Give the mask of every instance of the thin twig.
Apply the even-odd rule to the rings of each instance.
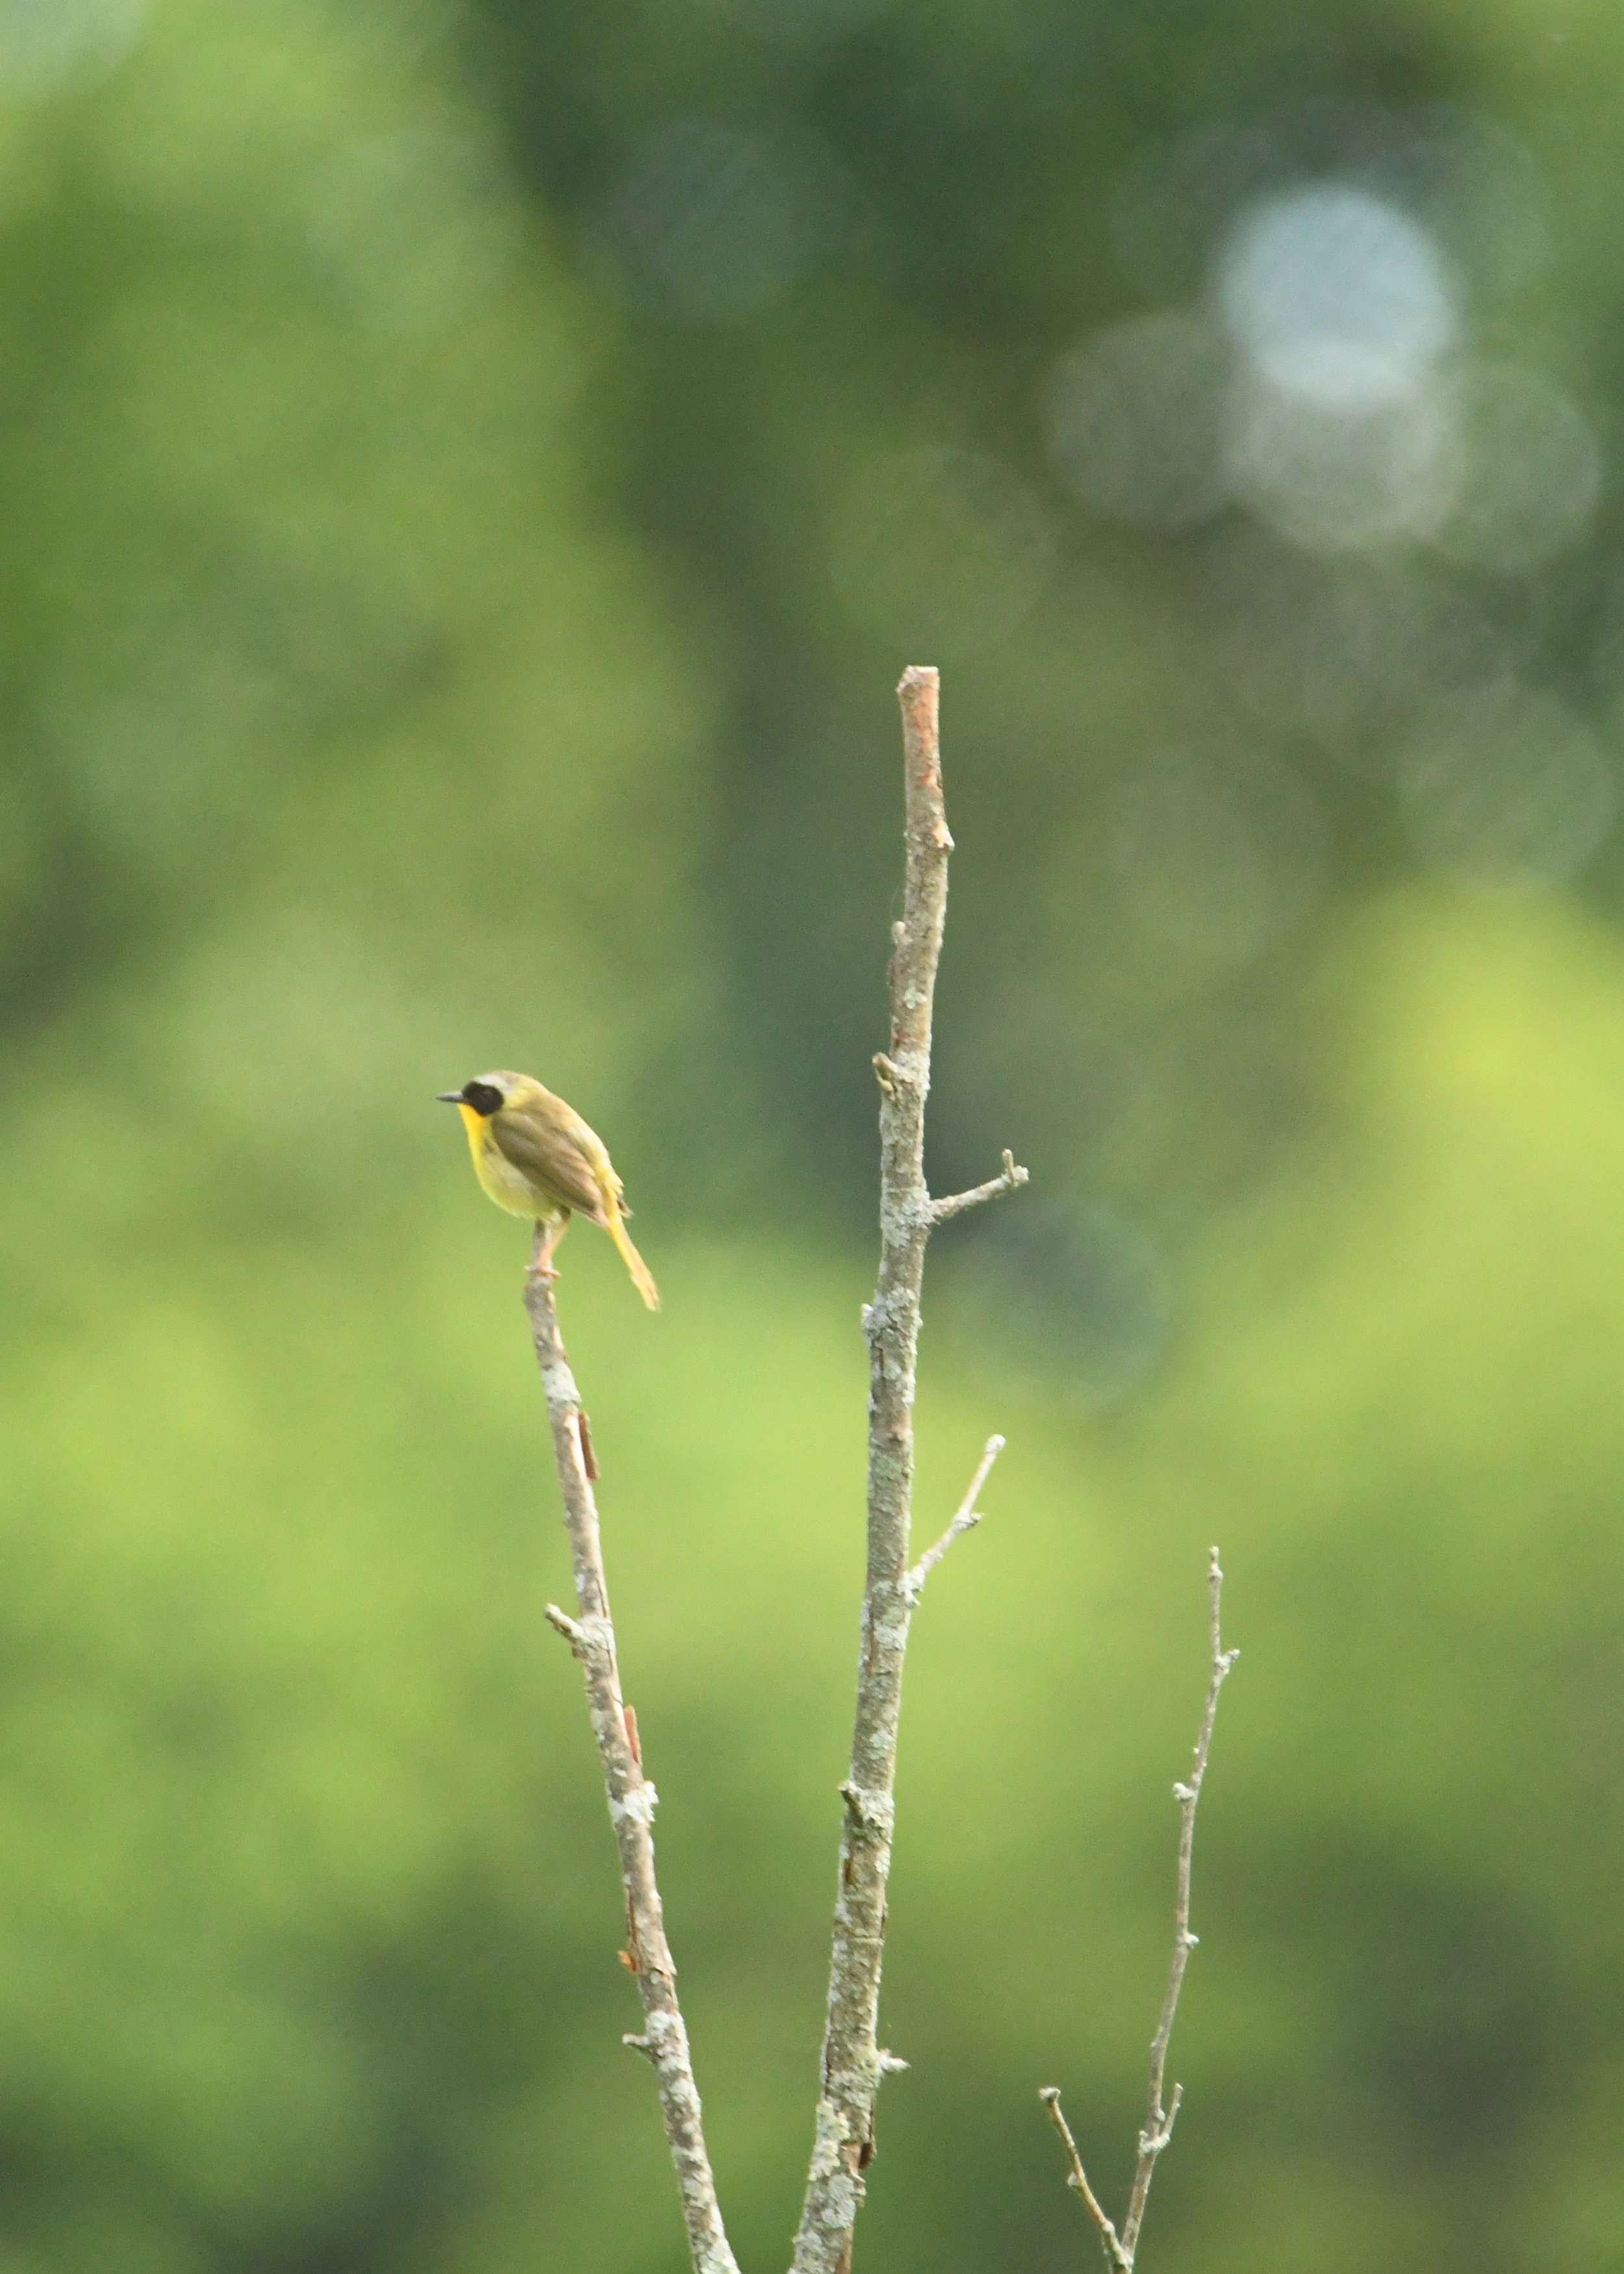
[[[1145,2120],[1138,2136],[1137,2159],[1129,2206],[1120,2237],[1089,2188],[1076,2148],[1060,2112],[1058,2088],[1046,2088],[1040,2095],[1068,2147],[1072,2165],[1071,2182],[1081,2192],[1099,2231],[1109,2258],[1121,2274],[1131,2274],[1156,2161],[1169,2142],[1182,2099],[1182,2085],[1175,2082],[1170,2101],[1162,2104],[1167,2052],[1189,1956],[1199,1939],[1190,1930],[1193,1843],[1197,1809],[1207,1766],[1220,1692],[1240,1653],[1222,1649],[1220,1624],[1222,1573],[1216,1545],[1210,1550],[1207,1573],[1210,1660],[1209,1684],[1188,1782],[1175,1783],[1173,1792],[1181,1811],[1173,1953],[1157,2029],[1152,2044]]]
[[[930,1207],[933,1224],[939,1224],[965,1211],[1026,1184],[1029,1180],[1029,1170],[1016,1163],[1012,1152],[1007,1148],[1002,1153],[1002,1169],[1000,1175],[976,1187],[948,1196],[931,1201]]]
[[[981,1516],[973,1504],[1006,1441],[1001,1434],[988,1438],[983,1455],[957,1512],[940,1537],[909,1572],[906,1585],[909,1603],[916,1608],[930,1574],[963,1534],[980,1523]]]
[[[1216,1545],[1210,1550],[1208,1568],[1210,1680],[1189,1781],[1173,1787],[1182,1818],[1177,1867],[1174,1945],[1162,2007],[1152,2049],[1145,2123],[1140,2134],[1138,2159],[1129,2205],[1123,2228],[1123,2245],[1131,2261],[1136,2248],[1156,2160],[1169,2140],[1183,2090],[1175,2084],[1171,2105],[1163,2109],[1162,2094],[1169,2043],[1189,1956],[1197,1941],[1190,1926],[1193,1842],[1197,1809],[1206,1769],[1220,1692],[1239,1652],[1221,1649],[1220,1618],[1222,1573]]]
[[[914,1595],[909,1557],[913,1462],[912,1419],[921,1286],[926,1242],[938,1216],[923,1177],[924,1106],[929,1085],[933,996],[945,915],[949,837],[943,804],[938,733],[938,673],[918,666],[904,672],[898,691],[903,723],[906,857],[903,916],[894,926],[889,975],[890,1042],[873,1062],[880,1093],[880,1262],[876,1295],[863,1314],[870,1351],[867,1561],[850,1773],[841,1788],[845,1804],[815,2140],[792,2274],[850,2274],[853,2230],[874,2148],[874,2110],[881,2076],[896,2063],[878,2046],[876,2029],[894,1818],[894,1786],[903,1673]],[[1022,1179],[1008,1154],[1001,1190]],[[946,1540],[925,1560],[921,1574],[946,1547]]]
[[[1107,2262],[1122,2274],[1131,2274],[1132,2262],[1124,2249],[1114,2223],[1099,2203],[1088,2180],[1075,2139],[1061,2109],[1060,2087],[1046,2087],[1039,2093],[1062,2142],[1069,2162],[1069,2184],[1080,2195],[1099,2231]]]
[[[642,1771],[633,1720],[622,1699],[615,1638],[578,1395],[557,1324],[552,1274],[533,1267],[525,1284],[525,1301],[547,1399],[580,1615],[578,1622],[550,1605],[548,1620],[568,1639],[582,1667],[589,1712],[598,1747],[626,1899],[630,1965],[636,1976],[646,2032],[624,2040],[648,2056],[655,2070],[665,2129],[676,2171],[693,2274],[737,2274],[736,2262],[726,2237],[704,2138],[701,2112],[656,1880],[652,1826],[657,1795]]]

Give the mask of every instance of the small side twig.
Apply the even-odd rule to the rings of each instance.
[[[1007,1440],[996,1434],[988,1439],[980,1461],[957,1511],[941,1536],[908,1572],[905,1591],[910,1606],[917,1606],[929,1576],[963,1534],[980,1523],[982,1516],[974,1504],[981,1488]]]
[[[1182,1815],[1176,1878],[1174,1946],[1164,1998],[1152,2047],[1145,2120],[1138,2136],[1138,2153],[1129,2206],[1120,2235],[1088,2183],[1078,2150],[1061,2110],[1059,2088],[1045,2088],[1039,2095],[1066,2147],[1071,2167],[1069,2181],[1080,2195],[1099,2231],[1107,2258],[1119,2274],[1131,2274],[1156,2162],[1169,2142],[1182,2099],[1182,2085],[1175,2082],[1169,2102],[1163,2102],[1167,2052],[1189,1956],[1199,1940],[1190,1927],[1194,1831],[1197,1810],[1207,1766],[1220,1692],[1240,1653],[1222,1648],[1220,1625],[1222,1570],[1216,1545],[1210,1550],[1208,1566],[1210,1670],[1208,1689],[1195,1748],[1190,1778],[1172,1788]]]
[[[1127,2255],[1114,2224],[1095,2196],[1083,2165],[1077,2146],[1061,2108],[1060,2087],[1046,2087],[1039,2093],[1061,2140],[1069,2162],[1069,2184],[1080,2195],[1100,2234],[1107,2262],[1124,2274],[1131,2274],[1132,2261]]]
[[[544,1615],[548,1622],[569,1644],[572,1651],[578,1655],[584,1645],[585,1637],[580,1624],[555,1605],[548,1603],[545,1608]]]
[[[1003,1166],[1000,1174],[979,1186],[956,1194],[934,1199],[929,1203],[932,1225],[940,1224],[967,1210],[1024,1185],[1029,1181],[1029,1171],[1016,1163],[1011,1150],[1005,1148],[1001,1156]]]

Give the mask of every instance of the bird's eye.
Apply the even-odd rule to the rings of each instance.
[[[478,1081],[471,1081],[464,1086],[463,1097],[465,1101],[480,1117],[488,1118],[500,1111],[504,1102],[503,1093],[493,1084]]]

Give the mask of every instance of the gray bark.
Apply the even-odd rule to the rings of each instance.
[[[705,2142],[701,2112],[655,1873],[653,1825],[657,1793],[644,1773],[634,1721],[623,1699],[601,1548],[584,1413],[558,1327],[550,1271],[533,1268],[525,1286],[525,1301],[546,1397],[573,1568],[579,1620],[549,1606],[548,1618],[568,1640],[582,1668],[593,1729],[596,1737],[626,1900],[628,1964],[635,1976],[645,2017],[645,2032],[625,2041],[649,2059],[655,2071],[663,2121],[676,2174],[694,2274],[737,2274],[736,2262],[727,2240]]]
[[[873,1061],[880,1089],[880,1261],[876,1294],[863,1314],[870,1352],[867,1556],[850,1773],[840,1788],[845,1805],[814,2147],[791,2274],[849,2274],[854,2227],[874,2148],[874,2105],[886,2069],[903,2067],[878,2044],[877,2021],[894,1821],[894,1786],[903,1667],[912,1609],[930,1564],[909,1570],[913,1473],[913,1411],[922,1280],[927,1240],[933,1223],[1026,1180],[1007,1154],[1004,1175],[955,1201],[933,1203],[923,1173],[924,1114],[930,1078],[933,995],[945,916],[949,850],[938,742],[938,673],[912,666],[901,680],[905,794],[905,874],[903,916],[894,927],[889,973],[890,1048]]]
[[[873,1060],[880,1090],[880,1268],[876,1294],[863,1314],[871,1360],[867,1506],[868,1547],[851,1772],[841,1787],[845,1811],[815,2142],[793,2274],[849,2274],[854,2225],[873,2146],[873,2112],[881,2075],[906,2065],[879,2048],[876,2034],[902,1680],[910,1617],[932,1570],[978,1518],[973,1502],[1004,1441],[991,1438],[961,1508],[933,1547],[910,1569],[914,1389],[924,1255],[933,1226],[1028,1180],[1008,1151],[1001,1175],[971,1191],[933,1201],[923,1175],[924,1109],[929,1086],[933,994],[945,915],[949,839],[943,804],[937,730],[938,674],[914,666],[902,679],[905,794],[904,914],[892,930],[889,1050]],[[525,1294],[551,1425],[580,1615],[549,1606],[546,1614],[581,1663],[628,1906],[626,1962],[636,1977],[646,2027],[625,2041],[652,2060],[678,2183],[694,2274],[738,2274],[718,2204],[655,1874],[652,1827],[656,1796],[643,1770],[635,1719],[623,1699],[600,1539],[590,1435],[560,1334],[540,1226]]]

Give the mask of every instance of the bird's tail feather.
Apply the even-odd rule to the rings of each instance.
[[[653,1312],[661,1307],[659,1291],[653,1276],[624,1228],[618,1198],[605,1194],[607,1228],[627,1268],[632,1281],[646,1306]]]

